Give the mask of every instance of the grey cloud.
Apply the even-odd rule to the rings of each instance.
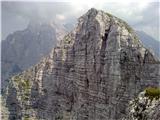
[[[69,3],[60,3],[56,2],[52,3],[48,2],[2,2],[2,39],[6,39],[4,38],[10,33],[14,32],[14,31],[23,29],[27,26],[30,21],[45,21],[56,20],[56,14],[67,14],[68,11],[71,11],[71,7],[70,7]]]
[[[48,2],[2,2],[2,9],[6,10],[6,12],[16,15],[19,15],[25,18],[32,19],[50,19],[54,17],[55,17],[55,15],[59,13],[60,14],[65,14],[65,12],[70,11],[70,7],[68,3],[62,3],[54,2],[56,3],[50,2],[52,3]]]
[[[133,24],[133,27],[137,28],[136,29],[144,31],[149,34],[154,38],[157,40],[159,40],[160,31],[159,30],[160,25],[159,24],[159,3],[153,2],[154,3],[150,3],[147,8],[143,10],[141,14],[143,17],[142,21],[136,22],[138,23]]]
[[[147,8],[142,11],[141,14],[143,18],[142,21],[139,21],[133,25],[138,26],[151,25],[159,27],[157,26],[159,22],[158,19],[159,21],[159,7],[158,3],[150,3]]]

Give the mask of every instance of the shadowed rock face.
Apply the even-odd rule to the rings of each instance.
[[[53,49],[49,56],[45,58],[37,65],[19,75],[13,77],[10,83],[16,90],[17,105],[22,107],[21,113],[22,112],[21,118],[29,118],[51,120],[116,120],[124,118],[127,113],[126,108],[128,107],[129,101],[135,97],[141,91],[148,86],[158,86],[159,82],[159,61],[155,59],[153,55],[146,49],[143,46],[131,28],[123,21],[107,13],[92,8],[85,14],[78,19],[78,25],[72,32],[65,36],[58,46]],[[6,94],[7,98],[12,95]],[[9,105],[9,100],[6,104]]]
[[[61,32],[65,33],[63,27],[59,28],[55,25],[53,24],[39,23],[31,22],[26,29],[25,29],[21,31],[17,31],[7,37],[6,40],[2,41],[2,87],[5,88],[6,88],[7,80],[10,77],[27,69],[33,65],[40,61],[41,58],[50,53],[53,47],[56,43],[58,38],[56,33],[58,32],[61,33]]]

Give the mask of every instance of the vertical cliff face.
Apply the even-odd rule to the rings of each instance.
[[[125,117],[127,113],[127,108],[130,100],[134,98],[138,93],[148,86],[158,86],[159,82],[159,61],[155,59],[153,55],[146,49],[143,46],[131,28],[123,21],[105,12],[94,9],[90,9],[88,12],[78,19],[78,25],[73,31],[64,37],[59,46],[55,47],[47,58],[43,59],[40,63],[19,75],[13,77],[8,88],[8,93],[6,94],[7,104],[10,113],[9,115],[10,119],[15,119],[28,118],[50,120],[112,120],[121,119]],[[11,100],[10,97],[14,97]]]

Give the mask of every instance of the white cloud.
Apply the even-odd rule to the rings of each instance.
[[[25,23],[21,20],[43,19],[51,21],[51,19],[56,20],[59,22],[69,22],[73,20],[74,21],[75,20],[82,15],[89,9],[92,7],[103,10],[112,14],[126,21],[135,28],[139,29],[140,30],[147,31],[147,33],[153,35],[151,36],[157,39],[159,37],[154,37],[159,35],[156,30],[159,26],[159,18],[159,14],[158,10],[159,6],[157,7],[156,3],[150,3],[150,0],[143,0],[139,3],[138,0],[134,0],[134,2],[130,0],[120,0],[118,3],[117,0],[86,0],[63,0],[66,1],[70,1],[70,3],[56,2],[51,2],[53,3],[48,2],[44,3],[40,2],[28,3],[24,2],[20,3],[16,2],[12,3],[8,2],[8,4],[2,4],[2,27],[6,29],[6,31],[10,31],[12,28],[15,29],[15,26],[20,26],[20,23],[24,24]],[[4,11],[5,14],[3,14]],[[158,0],[153,0],[156,1]],[[19,21],[16,20],[18,19]]]
[[[64,15],[60,14],[56,14],[56,18],[59,22],[60,19],[60,21],[64,21],[66,18]]]

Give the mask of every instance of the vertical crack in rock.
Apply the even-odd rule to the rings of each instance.
[[[148,53],[148,51],[146,50],[144,55],[143,64],[145,64]]]
[[[88,54],[87,53],[87,43],[86,41],[85,50],[85,66],[84,64],[85,72],[85,84],[87,90],[89,87],[89,81],[87,77],[87,58]]]
[[[102,42],[100,52],[100,65],[99,69],[97,73],[97,77],[99,78],[98,82],[101,84],[102,79],[101,76],[102,73],[104,68],[105,62],[104,57],[105,59],[106,49],[108,36],[110,32],[111,26],[111,24],[108,29],[105,30],[105,33],[103,37],[102,35]]]

